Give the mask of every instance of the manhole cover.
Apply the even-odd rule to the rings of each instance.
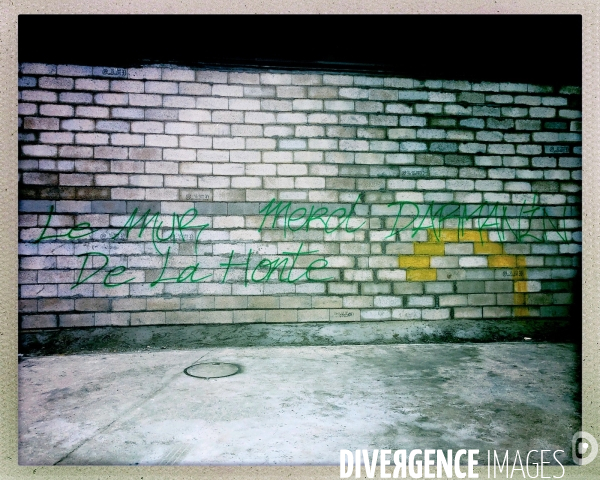
[[[233,375],[239,372],[240,368],[238,365],[229,363],[211,362],[199,363],[186,368],[183,372],[187,375],[194,377],[207,379],[225,377]]]

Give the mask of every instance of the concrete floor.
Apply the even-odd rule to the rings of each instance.
[[[339,465],[340,449],[480,449],[480,464],[485,464],[488,450],[565,450],[560,463],[570,464],[570,441],[580,424],[579,386],[576,373],[578,358],[573,344],[516,343],[368,345],[356,346],[211,348],[22,358],[19,367],[19,464],[24,465]],[[206,380],[186,376],[182,370],[199,361],[233,362],[242,366],[241,373],[225,378]]]

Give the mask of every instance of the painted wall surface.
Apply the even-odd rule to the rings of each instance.
[[[328,73],[225,71],[156,67],[129,69],[22,63],[19,84],[19,230],[20,318],[22,330],[90,326],[260,322],[307,322],[568,317],[577,288],[581,242],[581,96],[579,88],[505,83],[430,80]]]

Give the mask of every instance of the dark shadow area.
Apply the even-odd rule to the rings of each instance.
[[[432,79],[523,82],[559,85],[581,85],[582,47],[582,17],[578,15],[366,15],[284,16],[200,15],[19,15],[19,62],[35,62],[124,67],[131,67],[151,63],[162,63],[199,67],[206,66],[364,72]]]

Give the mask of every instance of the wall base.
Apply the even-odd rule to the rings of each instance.
[[[365,344],[486,342],[505,341],[521,341],[528,336],[532,341],[565,342],[579,342],[581,326],[571,319],[485,320],[455,320],[437,321],[408,321],[271,324],[224,324],[81,328],[25,331],[19,333],[19,352],[25,355],[42,355],[101,352],[116,352],[146,349],[187,349],[203,347],[218,347]]]

